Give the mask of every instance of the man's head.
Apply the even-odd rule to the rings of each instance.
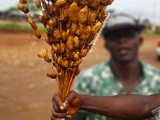
[[[142,38],[140,35],[142,28],[142,26],[138,24],[136,20],[134,18],[124,14],[119,14],[111,16],[107,24],[102,31],[102,34],[104,38],[105,42],[105,47],[107,48],[111,55],[111,60],[117,61],[118,62],[125,63],[129,62],[133,60],[136,60],[138,56],[138,52],[139,48],[142,43]]]

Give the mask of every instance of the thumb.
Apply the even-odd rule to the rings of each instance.
[[[80,98],[78,97],[74,99],[71,101],[71,106],[74,107],[80,107],[81,103]]]
[[[76,107],[79,106],[80,106],[81,102],[80,98],[76,92],[72,90],[72,92],[71,90],[66,98],[65,97],[64,103],[67,104],[68,104],[72,106],[72,105]]]

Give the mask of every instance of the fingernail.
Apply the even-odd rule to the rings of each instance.
[[[64,107],[62,106],[60,106],[60,110],[64,110]]]
[[[67,106],[67,104],[65,103],[63,103],[63,107],[66,108]]]

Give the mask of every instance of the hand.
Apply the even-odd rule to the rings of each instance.
[[[68,95],[65,99],[63,103],[60,99],[59,93],[57,92],[53,95],[52,102],[53,106],[51,120],[61,120],[67,116],[67,115],[71,115],[77,112],[79,109],[81,105],[81,103],[80,96],[74,91],[70,91]]]

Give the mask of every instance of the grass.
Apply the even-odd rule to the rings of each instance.
[[[32,32],[32,29],[30,25],[26,22],[21,23],[19,22],[12,21],[8,21],[6,22],[0,22],[0,30],[12,31],[16,31],[21,32],[19,31],[26,32]],[[45,29],[43,25],[38,24],[37,27],[38,25],[38,30],[41,32],[45,32]]]

